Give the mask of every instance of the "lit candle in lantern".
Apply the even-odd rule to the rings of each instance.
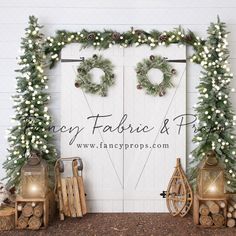
[[[210,185],[209,187],[209,191],[213,193],[216,192],[217,189],[215,185]]]
[[[31,185],[30,189],[32,193],[38,192],[37,191],[38,189],[36,185]]]

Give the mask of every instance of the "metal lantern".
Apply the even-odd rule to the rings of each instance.
[[[197,192],[200,198],[219,198],[224,197],[224,181],[225,183],[224,176],[224,168],[223,166],[217,159],[214,151],[209,151],[206,156],[203,162],[201,163],[197,180]]]
[[[47,166],[46,161],[41,158],[38,153],[34,152],[32,152],[26,164],[22,167],[21,172],[21,190],[20,195],[24,198],[43,198],[46,196],[48,189],[48,170]]]

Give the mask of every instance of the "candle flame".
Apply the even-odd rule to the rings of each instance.
[[[36,185],[32,185],[30,189],[32,190],[30,191],[34,193],[37,192],[38,189]]]
[[[210,185],[209,187],[209,191],[212,192],[216,192],[216,188],[217,189],[215,185]]]

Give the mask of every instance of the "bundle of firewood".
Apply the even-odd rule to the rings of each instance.
[[[20,212],[19,217],[17,220],[17,227],[21,229],[25,229],[27,228],[35,230],[39,229],[42,226],[43,222],[43,216],[44,212],[43,207],[43,203],[41,202],[36,203],[32,202],[28,202],[26,203],[22,203],[17,206],[17,211]]]
[[[226,205],[224,201],[215,201],[207,200],[205,201],[201,201],[201,203],[199,206],[199,221],[200,225],[205,226],[212,226],[221,227],[225,225],[225,220],[224,213]]]
[[[235,227],[236,223],[236,201],[232,199],[230,199],[228,200],[227,215],[227,227]]]

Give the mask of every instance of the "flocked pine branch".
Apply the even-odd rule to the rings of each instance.
[[[47,83],[48,79],[44,74],[43,36],[40,32],[41,25],[39,26],[37,18],[30,16],[29,19],[29,25],[25,32],[25,37],[22,38],[21,47],[22,55],[20,56],[18,64],[20,68],[15,72],[18,72],[16,93],[13,97],[14,101],[15,116],[13,119],[15,126],[9,130],[9,135],[8,139],[9,143],[9,154],[7,160],[3,163],[7,173],[6,178],[8,181],[8,186],[18,186],[20,179],[20,172],[21,168],[24,164],[32,151],[38,151],[47,162],[51,171],[52,171],[56,156],[56,151],[52,141],[52,135],[49,131],[48,128],[51,122],[51,118],[49,114],[47,105],[50,97],[46,91],[48,88]]]

